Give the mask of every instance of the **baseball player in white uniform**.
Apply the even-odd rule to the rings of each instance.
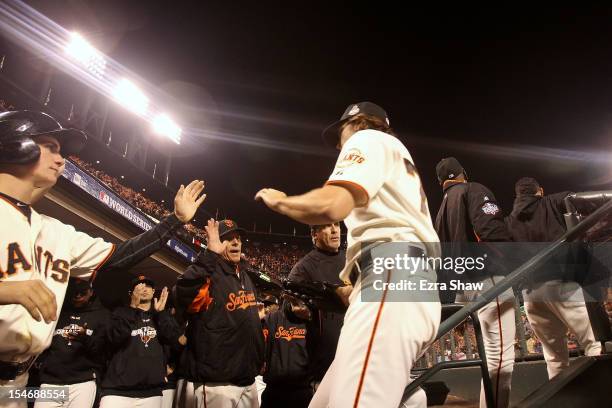
[[[192,218],[205,196],[198,197],[203,188],[203,182],[195,181],[179,190],[175,199],[175,214],[169,217],[152,230],[117,246],[77,231],[71,226],[36,212],[30,204],[56,183],[63,169],[65,155],[77,153],[84,145],[87,137],[81,131],[63,128],[53,117],[41,112],[18,111],[0,113],[0,252],[0,393],[3,387],[26,387],[27,371],[36,357],[50,344],[70,276],[92,279],[100,268],[107,265],[127,268],[162,247],[170,231]],[[25,407],[25,401],[2,398],[0,407]]]
[[[393,134],[385,111],[373,103],[363,102],[350,105],[339,121],[327,128],[323,134],[325,141],[342,149],[332,174],[324,186],[302,195],[289,197],[275,189],[262,189],[255,196],[273,210],[306,224],[316,225],[332,223],[344,219],[348,229],[347,263],[340,274],[341,280],[354,284],[334,360],[311,402],[310,407],[399,407],[426,407],[426,397],[421,389],[403,402],[403,391],[410,382],[410,368],[435,337],[440,323],[440,305],[436,290],[421,300],[417,289],[395,293],[389,286],[381,290],[379,277],[394,284],[405,278],[435,283],[434,270],[423,268],[412,274],[403,273],[397,266],[390,266],[376,272],[377,259],[389,259],[402,254],[438,257],[439,246],[419,177],[410,154],[406,148]]]

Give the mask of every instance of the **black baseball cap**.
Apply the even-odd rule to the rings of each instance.
[[[247,231],[242,228],[238,227],[237,223],[234,221],[229,219],[226,219],[219,221],[219,236],[222,241],[222,237],[227,234],[234,231],[238,231],[241,235],[245,233]]]
[[[452,157],[444,158],[436,165],[436,173],[439,183],[443,184],[444,181],[456,178],[456,177],[465,172],[464,168],[462,166],[456,158]]]
[[[67,291],[67,297],[69,298],[79,293],[83,293],[86,289],[91,289],[91,284],[89,280],[76,277],[71,277],[68,284]]]
[[[520,179],[515,183],[515,193],[517,196],[522,195],[535,195],[538,191],[540,189],[540,185],[536,179],[531,177],[524,177]]]
[[[150,287],[155,288],[155,282],[151,279],[143,275],[139,275],[139,276],[133,279],[130,286],[130,290],[133,290],[136,285],[143,283]]]
[[[339,130],[342,125],[352,117],[359,114],[364,114],[378,118],[384,121],[389,125],[389,121],[387,113],[379,106],[371,102],[366,101],[352,104],[348,106],[339,120],[333,123],[323,130],[322,137],[325,144],[333,147],[337,147],[339,135]]]

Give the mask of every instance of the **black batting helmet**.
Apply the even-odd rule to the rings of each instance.
[[[85,133],[77,129],[65,128],[53,117],[43,112],[23,110],[25,111],[11,111],[0,113],[0,163],[9,164],[28,164],[36,162],[40,155],[40,149],[32,137],[47,135],[55,137],[60,143],[62,155],[68,155],[76,153],[82,149],[86,142],[87,138]]]

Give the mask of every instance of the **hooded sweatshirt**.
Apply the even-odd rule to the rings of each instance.
[[[566,232],[566,228],[563,217],[565,212],[564,199],[572,192],[562,192],[545,196],[525,195],[520,195],[515,198],[512,214],[505,219],[509,230],[516,242],[528,243],[515,252],[525,261],[545,247],[547,245],[538,245],[533,243],[546,243],[555,241]],[[543,282],[553,280],[576,281],[580,282],[586,260],[586,254],[580,243],[566,245],[557,250],[554,256],[543,266],[536,271],[531,278],[532,283]]]
[[[551,242],[557,239],[565,233],[566,229],[563,214],[565,213],[564,198],[571,194],[570,192],[563,192],[544,196],[526,195],[520,195],[515,198],[512,212],[507,221],[508,226],[514,240],[518,242]]]
[[[69,305],[62,309],[53,337],[51,345],[39,359],[41,363],[40,378],[42,383],[55,384],[72,384],[89,381],[100,378],[105,366],[105,330],[110,321],[110,312],[101,305],[97,299],[80,308],[75,308]],[[85,335],[75,340],[69,340],[68,335],[71,331],[78,328],[77,325],[86,329]]]

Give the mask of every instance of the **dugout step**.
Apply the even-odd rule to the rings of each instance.
[[[612,394],[609,390],[612,379],[612,355],[603,355],[595,357],[580,357],[574,360],[569,368],[530,394],[513,408],[567,408],[612,407]]]

